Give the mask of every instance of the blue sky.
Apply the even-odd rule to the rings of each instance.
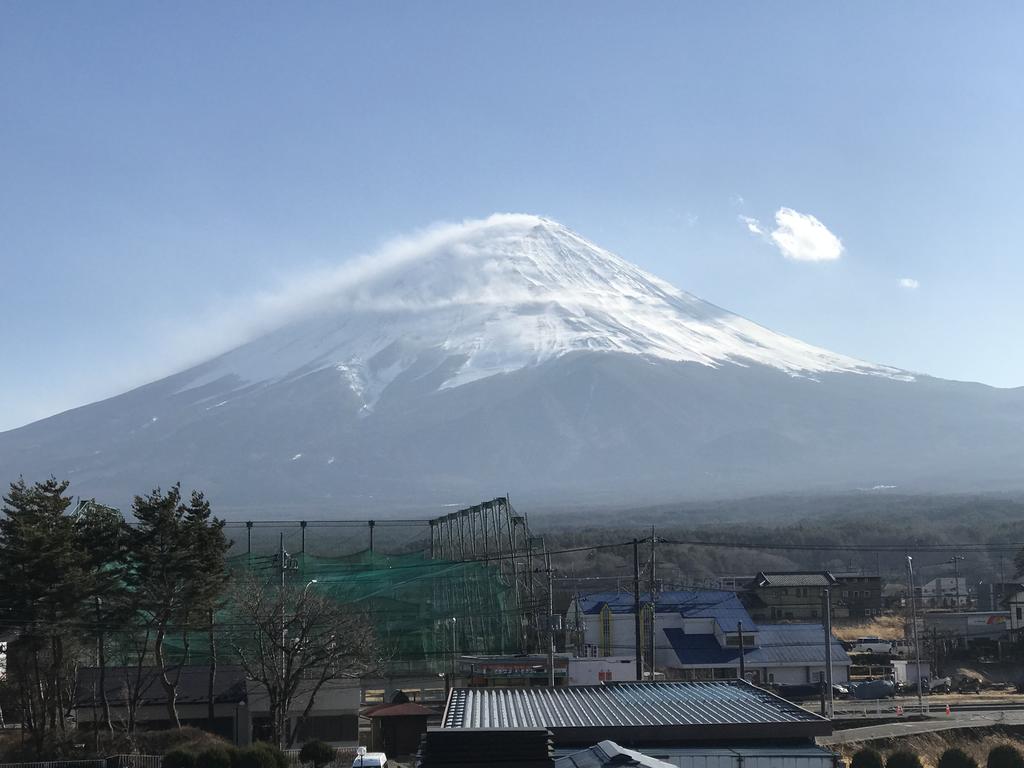
[[[1024,7],[1015,3],[747,3],[449,2],[440,3],[12,2],[0,3],[0,298],[0,430],[117,392],[174,370],[216,343],[217,331],[182,340],[181,331],[226,301],[235,306],[293,276],[372,250],[387,238],[434,223],[515,211],[548,215],[686,290],[785,333],[846,354],[940,376],[1006,386],[1024,385],[1021,206],[1024,171],[1024,53],[1019,41]],[[775,219],[782,208],[815,218],[842,243],[839,258],[815,261],[787,258]]]

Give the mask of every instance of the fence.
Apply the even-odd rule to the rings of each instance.
[[[152,755],[115,755],[101,759],[71,760],[46,761],[42,762],[0,763],[0,768],[160,768],[162,757]]]

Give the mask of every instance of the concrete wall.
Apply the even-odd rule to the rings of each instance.
[[[614,656],[612,657],[582,658],[573,658],[569,660],[568,670],[569,676],[569,685],[573,686],[582,685],[596,685],[606,681],[632,681],[636,679],[635,656]]]

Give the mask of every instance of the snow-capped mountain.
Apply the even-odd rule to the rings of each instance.
[[[509,490],[522,496],[667,499],[707,494],[738,495],[757,491],[847,489],[884,485],[931,490],[1020,487],[1024,455],[1024,392],[947,382],[849,358],[787,337],[685,293],[550,220],[527,215],[497,215],[485,220],[435,228],[339,270],[308,295],[307,307],[274,329],[201,365],[108,400],[0,434],[0,465],[9,477],[67,476],[77,492],[123,505],[131,494],[176,481],[206,489],[217,503],[251,511],[352,511],[352,505],[473,501]]]
[[[762,364],[797,376],[833,372],[863,373],[901,379],[913,378],[906,373],[831,353],[769,330],[679,290],[552,221],[530,215],[495,215],[485,220],[438,229],[398,256],[368,265],[357,280],[344,282],[310,319],[292,324],[225,355],[187,386],[195,387],[229,376],[237,377],[239,386],[272,381],[334,367],[368,409],[395,378],[428,356],[447,369],[440,387],[455,387],[469,382],[534,366],[573,352],[616,352],[712,366]]]

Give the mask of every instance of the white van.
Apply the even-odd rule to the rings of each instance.
[[[386,754],[381,752],[366,752],[364,747],[360,747],[357,754],[352,763],[352,768],[387,768],[388,764]]]
[[[884,639],[877,637],[863,637],[857,638],[849,652],[856,654],[889,654],[893,645],[893,641]]]

